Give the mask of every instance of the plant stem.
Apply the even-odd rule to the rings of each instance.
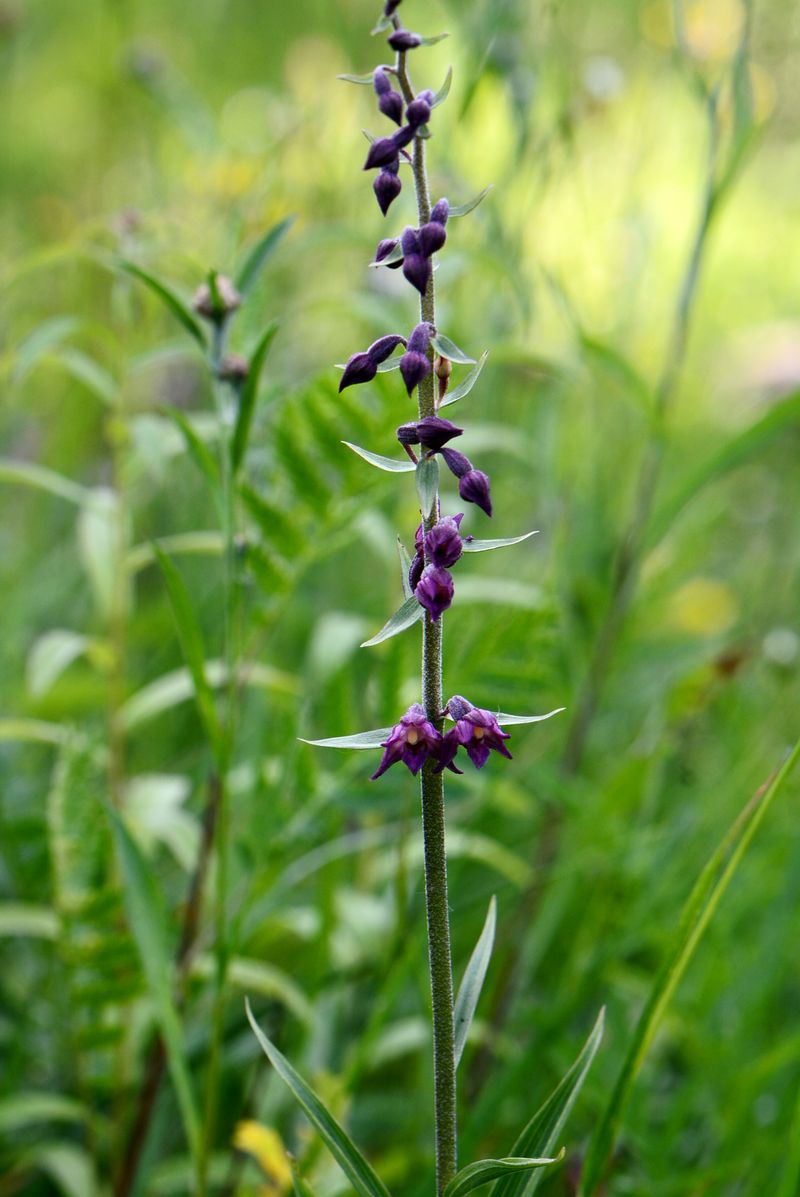
[[[434,1091],[437,1193],[440,1197],[457,1168],[457,1117],[454,1027],[454,1004],[447,882],[444,784],[443,773],[434,773],[435,762],[427,760],[421,772],[421,792],[427,925],[433,1020]],[[422,695],[427,718],[441,731],[443,726],[442,653],[442,615],[435,622],[426,611],[423,628],[422,665]],[[413,150],[413,173],[420,227],[430,219],[431,207],[425,160],[425,140],[416,136]],[[435,414],[435,372],[431,371],[418,388],[419,414],[421,419]],[[435,296],[433,271],[420,302],[420,319],[435,326]],[[397,62],[397,75],[407,103],[414,97],[405,62],[405,55],[400,53]],[[436,522],[439,512],[438,494],[431,510],[423,515],[423,524],[426,531]],[[433,347],[428,351],[433,364]]]

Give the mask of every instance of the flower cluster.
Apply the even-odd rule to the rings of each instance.
[[[410,707],[391,730],[389,737],[381,743],[384,753],[372,780],[377,779],[393,765],[402,761],[415,776],[428,758],[435,761],[435,773],[447,769],[457,773],[463,772],[454,764],[459,748],[463,746],[475,767],[482,769],[493,749],[510,760],[512,756],[503,742],[511,737],[502,730],[496,717],[486,710],[474,706],[462,696],[457,695],[450,698],[443,713],[455,721],[455,726],[442,735],[428,719],[422,706],[416,702]]]
[[[391,136],[376,139],[372,141],[364,166],[365,170],[379,170],[372,187],[382,213],[386,215],[390,206],[403,189],[399,174],[401,153],[407,157],[405,149],[430,118],[434,99],[433,93],[428,90],[422,92],[407,104],[404,112],[402,95],[393,88],[389,73],[395,68],[378,66],[373,73],[373,88],[377,98],[380,112],[400,127]]]
[[[439,519],[426,534],[421,523],[417,529],[415,540],[416,553],[409,570],[409,584],[417,600],[435,621],[451,605],[454,595],[454,584],[449,570],[459,559],[463,550],[463,544],[459,529],[463,513]]]

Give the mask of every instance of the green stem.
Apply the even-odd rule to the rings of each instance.
[[[457,1107],[454,1026],[454,1002],[447,883],[444,783],[443,773],[434,773],[434,762],[428,760],[421,771],[421,794],[427,926],[432,1003],[436,1163],[437,1193],[440,1197],[457,1168]],[[423,703],[427,717],[441,733],[443,725],[442,655],[443,617],[435,621],[426,613],[423,627],[422,670]],[[431,209],[425,159],[425,140],[416,136],[413,151],[413,172],[420,227],[429,220]],[[419,418],[435,415],[435,374],[432,370],[418,387]],[[420,320],[435,325],[435,296],[433,271],[426,290],[420,301]],[[397,75],[407,103],[414,97],[403,54],[398,54]],[[426,532],[439,516],[439,494],[423,521]],[[433,365],[433,351],[430,347],[429,352]]]

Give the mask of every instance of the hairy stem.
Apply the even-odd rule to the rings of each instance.
[[[427,760],[421,773],[421,788],[427,925],[433,1020],[434,1089],[437,1193],[440,1197],[457,1168],[457,1131],[456,1068],[454,1034],[454,1002],[447,883],[444,782],[443,773],[434,773],[434,761]],[[422,694],[427,718],[442,732],[442,615],[435,622],[426,612],[423,630],[422,663]],[[431,207],[425,160],[425,140],[416,136],[413,145],[413,173],[420,227],[430,219]],[[424,418],[435,414],[435,374],[432,370],[418,388],[419,416]],[[433,271],[420,304],[420,319],[435,326],[435,295]],[[405,55],[400,53],[397,62],[397,75],[406,101],[413,99],[414,94],[406,68]],[[438,495],[430,511],[422,515],[426,532],[439,516]],[[433,364],[433,347],[428,351]]]

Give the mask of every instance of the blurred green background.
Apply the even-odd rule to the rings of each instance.
[[[247,991],[263,1025],[334,1106],[394,1192],[429,1193],[432,1184],[428,1002],[415,784],[399,768],[370,784],[377,757],[309,749],[296,740],[389,725],[419,695],[417,630],[370,650],[357,647],[402,602],[395,535],[411,544],[418,516],[413,482],[374,471],[340,445],[343,438],[390,456],[395,427],[414,414],[395,373],[338,397],[336,361],[416,322],[414,297],[397,272],[366,270],[378,239],[414,221],[410,182],[384,222],[372,198],[360,128],[383,131],[370,91],[335,80],[338,72],[367,72],[389,52],[370,36],[376,4],[234,0],[4,0],[0,7],[1,434],[0,647],[0,1194],[110,1194],[153,1030],[152,1005],[126,924],[105,806],[118,802],[151,867],[175,941],[198,846],[210,762],[151,540],[168,538],[201,622],[209,660],[221,656],[221,580],[215,503],[166,407],[180,410],[213,449],[214,411],[200,354],[160,303],[115,264],[131,258],[190,295],[211,267],[231,274],[248,247],[280,219],[295,218],[234,327],[233,349],[248,353],[270,319],[281,323],[265,372],[240,505],[243,658],[255,664],[239,705],[232,794],[230,919],[238,957],[227,992],[213,1191],[244,1195],[285,1189],[281,1149],[249,1123],[278,1131],[322,1197],[348,1190],[262,1058],[242,1014]],[[416,84],[438,88],[452,63],[454,87],[433,121],[429,155],[433,192],[461,204],[491,182],[495,186],[474,214],[451,224],[437,277],[440,328],[473,356],[491,350],[477,387],[450,415],[468,429],[459,445],[492,477],[494,520],[470,509],[463,529],[481,537],[541,532],[523,546],[461,560],[445,637],[445,688],[488,708],[524,713],[567,707],[557,720],[513,731],[513,758],[448,781],[454,950],[460,976],[494,892],[500,908],[496,951],[461,1074],[463,1160],[507,1154],[518,1130],[572,1061],[601,1004],[608,1005],[607,1036],[565,1134],[569,1165],[544,1179],[542,1193],[567,1194],[692,881],[729,824],[797,735],[800,326],[797,321],[800,14],[781,0],[754,6],[741,167],[718,207],[704,247],[683,364],[659,435],[655,393],[668,368],[674,314],[702,205],[710,136],[701,92],[718,85],[719,164],[739,145],[743,109],[730,80],[744,15],[736,0],[689,2],[682,51],[666,4],[644,0],[477,0],[466,3],[404,1],[406,25],[451,38],[413,57]],[[796,911],[800,888],[795,785],[773,807],[662,1023],[627,1113],[608,1195],[795,1194],[800,1022]],[[564,748],[606,612],[643,462],[657,445],[663,453],[630,610],[608,659],[585,744],[565,765]],[[138,1193],[191,1193],[186,1149],[168,1081],[158,1095]],[[184,1011],[189,1066],[199,1087],[208,1050],[213,935],[207,906]],[[444,510],[458,510],[455,489],[445,482]]]

